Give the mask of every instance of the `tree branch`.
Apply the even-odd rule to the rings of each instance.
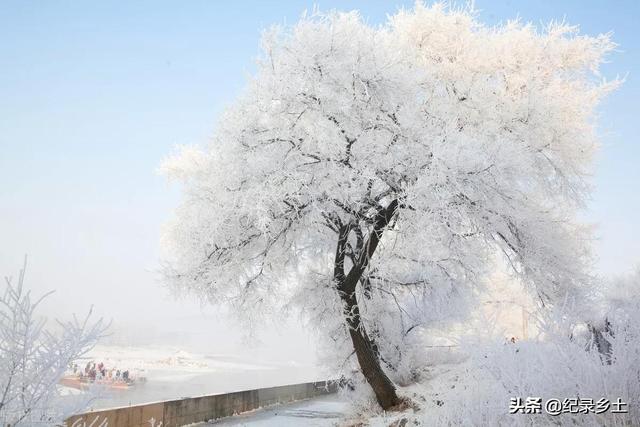
[[[376,215],[373,228],[364,246],[363,250],[359,253],[357,261],[351,269],[343,281],[340,281],[340,289],[347,294],[353,293],[360,278],[367,267],[371,258],[374,254],[384,230],[391,221],[397,210],[399,200],[395,199],[385,208],[380,209]]]

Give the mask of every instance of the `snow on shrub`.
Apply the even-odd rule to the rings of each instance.
[[[95,323],[89,323],[90,312],[83,320],[75,317],[71,321],[57,322],[56,332],[46,329],[46,320],[37,316],[38,306],[46,296],[34,300],[29,292],[24,286],[26,260],[15,285],[11,278],[7,277],[4,292],[0,298],[0,424],[13,426],[20,425],[59,425],[66,417],[83,409],[91,395],[77,396],[62,396],[59,382],[73,361],[89,351],[107,329],[101,318]]]

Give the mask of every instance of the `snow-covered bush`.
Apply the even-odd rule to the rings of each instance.
[[[512,342],[510,333],[521,328],[510,319],[505,322],[498,321],[491,310],[482,310],[484,300],[480,297],[472,318],[462,323],[466,326],[451,334],[456,344],[456,359],[451,357],[431,363],[432,359],[422,360],[426,368],[419,382],[403,388],[401,392],[419,404],[420,410],[409,409],[399,414],[384,413],[376,409],[372,396],[359,378],[354,379],[352,390],[343,391],[355,402],[351,416],[354,420],[366,420],[369,426],[403,425],[405,418],[409,425],[440,426],[545,426],[549,425],[624,426],[640,424],[640,269],[636,269],[634,273],[595,285],[583,300],[567,296],[563,304],[535,309],[531,303],[536,301],[523,293],[522,284],[497,274],[493,279],[499,281],[488,294],[492,300],[498,295],[509,300],[517,300],[533,312],[531,316],[531,335],[524,340],[520,335]],[[513,398],[526,402],[528,398],[540,398],[540,413],[511,413]],[[545,403],[558,399],[547,409]],[[598,340],[605,342],[606,346],[599,345]]]
[[[25,265],[20,272],[17,283],[7,276],[4,292],[0,298],[0,424],[13,426],[18,425],[59,425],[65,417],[80,409],[77,399],[62,399],[58,383],[73,361],[91,349],[107,328],[101,319],[94,323],[89,322],[90,312],[85,318],[62,322],[58,321],[54,331],[46,329],[46,321],[37,315],[38,306],[45,296],[34,300],[30,293],[24,286],[26,259]]]
[[[636,325],[614,328],[616,336],[611,337],[613,356],[609,365],[591,343],[576,339],[555,330],[545,329],[546,337],[537,340],[508,343],[497,339],[485,341],[477,340],[469,348],[471,356],[461,373],[460,381],[455,384],[455,391],[440,397],[445,404],[436,408],[437,418],[445,425],[619,425],[637,425],[640,420],[638,408],[640,387],[640,363],[638,358],[640,347],[640,328]],[[614,403],[618,398],[627,403],[628,414],[601,413],[549,415],[542,406],[540,414],[509,413],[511,398],[520,398],[524,401],[529,397],[541,397],[543,404],[550,399],[592,399],[596,402],[603,397]]]
[[[565,304],[552,309],[542,308],[536,312],[538,335],[528,340],[517,340],[514,344],[496,332],[488,321],[485,328],[475,328],[471,333],[460,338],[461,351],[469,358],[459,365],[444,365],[436,368],[434,377],[406,390],[407,393],[416,392],[416,401],[422,402],[422,410],[410,416],[424,425],[509,426],[552,425],[610,426],[640,424],[640,299],[637,294],[640,287],[640,273],[614,280],[600,286],[589,301],[568,298]],[[512,398],[521,398],[524,403],[528,397],[541,398],[542,406],[539,414],[510,413]],[[550,399],[558,399],[563,405],[573,405],[575,413],[549,414],[544,405]],[[591,319],[581,322],[580,317],[590,310],[583,307],[594,303],[600,307],[601,322]],[[596,414],[593,409],[587,414],[585,409],[592,400],[597,407],[599,399],[607,399],[610,403],[606,412]],[[607,341],[607,354],[603,354],[597,343],[593,329],[599,329],[602,339]],[[616,406],[618,399],[626,405]],[[616,409],[625,410],[616,414]]]

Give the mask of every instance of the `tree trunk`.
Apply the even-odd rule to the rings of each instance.
[[[335,261],[334,276],[336,283],[336,288],[344,305],[344,313],[349,332],[362,373],[372,388],[381,407],[386,410],[400,403],[395,387],[382,368],[372,342],[368,336],[362,323],[356,293],[356,288],[376,249],[384,230],[388,225],[395,214],[398,207],[398,200],[393,200],[388,206],[379,210],[374,220],[373,228],[366,242],[362,242],[353,266],[346,276],[344,270],[344,260],[347,240],[354,224],[340,224],[340,229]]]
[[[607,364],[612,364],[611,345],[606,335],[612,336],[612,326],[608,319],[605,318],[605,322],[604,326],[602,330],[597,328],[590,324],[588,326],[592,336],[593,342],[595,345],[603,360]]]
[[[359,308],[355,292],[349,295],[342,293],[340,294],[345,306],[345,314],[349,328],[349,332],[362,373],[374,391],[377,400],[381,407],[386,410],[400,403],[395,387],[382,368],[378,357],[360,319]]]

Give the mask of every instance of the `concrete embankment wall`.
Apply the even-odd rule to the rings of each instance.
[[[323,381],[318,382],[289,385],[189,398],[94,411],[72,416],[66,420],[66,427],[174,427],[221,418],[249,411],[268,406],[306,399],[335,392],[337,387],[334,382]]]

